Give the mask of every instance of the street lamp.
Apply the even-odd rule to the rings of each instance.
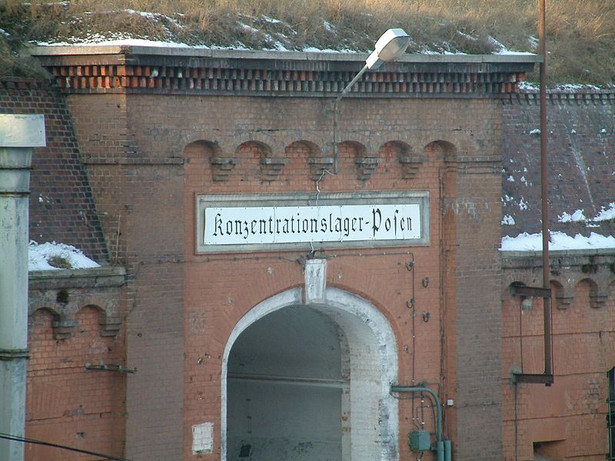
[[[402,29],[398,28],[394,28],[386,31],[378,40],[375,45],[374,51],[369,55],[364,66],[355,76],[352,80],[342,91],[335,101],[334,106],[334,173],[337,174],[338,170],[338,129],[339,107],[339,103],[342,98],[361,77],[366,70],[376,70],[385,62],[391,62],[400,58],[406,50],[411,40],[409,35]]]

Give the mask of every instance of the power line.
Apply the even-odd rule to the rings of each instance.
[[[117,457],[113,456],[67,446],[49,442],[26,438],[4,433],[0,433],[0,439],[3,439],[25,443],[47,446],[60,449],[86,454],[99,457],[104,460],[121,461],[130,461],[129,459]]]

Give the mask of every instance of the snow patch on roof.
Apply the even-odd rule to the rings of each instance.
[[[78,249],[70,245],[54,242],[50,242],[39,244],[34,241],[30,241],[29,248],[29,256],[28,267],[29,271],[37,271],[67,269],[82,269],[100,267],[100,265],[86,256]]]
[[[572,237],[560,232],[550,232],[550,240],[549,249],[554,251],[563,250],[578,250],[601,249],[615,249],[615,236],[605,236],[595,233],[591,233],[589,237],[585,237],[578,234]],[[502,238],[501,246],[500,250],[504,252],[509,251],[542,251],[542,233],[531,234],[523,233],[515,237],[510,237],[506,236]]]

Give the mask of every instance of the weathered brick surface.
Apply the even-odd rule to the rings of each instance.
[[[129,119],[126,99],[123,95],[105,96],[92,95],[85,98],[70,97],[68,103],[75,118],[76,130],[98,207],[105,212],[101,221],[110,243],[110,257],[113,262],[125,265],[129,274],[126,292],[130,311],[126,323],[127,365],[138,370],[127,382],[126,456],[130,458],[181,459],[184,343],[183,323],[184,271],[183,265],[183,220],[182,163],[150,155],[149,146],[138,146],[133,139],[141,133],[133,128],[129,135],[129,125],[154,121],[155,112],[151,108],[134,106],[129,109],[136,111],[133,119]],[[164,118],[166,113],[159,111],[158,116]]]
[[[125,431],[124,405],[125,393],[125,376],[119,372],[86,370],[86,365],[123,365],[125,353],[121,337],[101,336],[100,312],[96,307],[84,306],[76,316],[76,323],[69,338],[60,340],[55,337],[52,326],[54,318],[46,309],[39,309],[29,318],[29,346],[31,357],[28,363],[27,413],[26,417],[27,425],[26,437],[52,443],[105,454],[112,456],[122,456],[124,451]],[[24,453],[27,460],[46,460],[85,459],[83,455],[43,445],[28,444]]]
[[[608,408],[609,390],[607,374],[615,365],[613,297],[615,255],[613,251],[604,250],[593,255],[584,255],[579,252],[553,252],[551,256],[552,315],[554,384],[550,387],[528,384],[511,385],[510,377],[513,370],[529,373],[544,373],[543,300],[534,300],[531,306],[521,307],[519,298],[511,296],[509,287],[517,282],[535,287],[535,277],[541,273],[541,263],[536,256],[509,255],[504,260],[502,303],[502,366],[504,459],[534,460],[533,444],[538,444],[541,454],[565,459],[579,457],[586,459],[603,459],[608,449],[606,423]],[[605,293],[604,303],[596,304],[595,298],[598,293]],[[592,266],[591,274],[586,270]]]
[[[529,408],[543,396],[523,387],[525,423],[511,417],[511,388],[503,381],[519,343],[501,294],[511,281],[501,265],[499,252],[502,216],[510,205],[502,197],[502,175],[518,173],[506,164],[523,154],[516,144],[537,115],[523,100],[502,101],[481,95],[480,99],[348,97],[341,102],[339,173],[318,169],[312,164],[332,158],[332,100],[321,90],[310,96],[308,84],[274,95],[281,87],[248,89],[197,88],[199,77],[183,74],[163,77],[164,90],[138,75],[126,76],[123,88],[77,79],[78,89],[65,89],[75,133],[109,251],[109,261],[127,267],[126,366],[139,371],[126,379],[126,457],[138,459],[219,459],[222,439],[222,361],[229,337],[237,322],[259,302],[304,283],[302,266],[296,260],[309,254],[309,246],[294,251],[196,255],[195,195],[208,194],[312,193],[315,197],[332,192],[421,190],[430,192],[430,242],[427,246],[317,251],[317,256],[328,258],[328,284],[363,297],[383,313],[392,327],[399,349],[399,384],[428,383],[443,400],[452,399],[455,406],[444,409],[444,437],[453,439],[455,460],[496,459],[511,456],[511,448],[528,457],[540,415]],[[593,365],[574,385],[583,409],[569,417],[569,427],[604,411],[597,402],[604,388],[604,371]],[[192,425],[205,422],[214,423],[214,453],[192,456]],[[412,400],[400,400],[399,459],[408,458],[407,433],[416,427]],[[539,322],[529,322],[525,362],[529,368],[540,365],[541,357],[532,352],[539,341]],[[606,276],[586,288],[594,305],[605,305],[610,279]],[[594,453],[605,432],[585,444],[568,432],[577,453]],[[573,300],[562,276],[556,279],[562,299]],[[376,169],[358,168],[357,159],[378,159]],[[534,262],[518,272],[528,284],[535,271]],[[425,94],[441,94],[438,81],[425,85]],[[378,91],[395,91],[397,83],[383,82]],[[529,219],[520,218],[520,229],[532,231]],[[281,158],[287,159],[277,170],[266,166]],[[600,121],[611,106],[597,106]],[[435,431],[433,418],[425,419],[428,430]],[[570,323],[556,318],[557,329]],[[416,317],[407,304],[414,298]],[[366,84],[357,93],[371,91]]]

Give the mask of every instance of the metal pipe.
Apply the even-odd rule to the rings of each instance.
[[[338,173],[339,139],[338,127],[339,121],[339,103],[343,97],[370,67],[366,64],[355,76],[352,80],[342,91],[335,100],[334,105],[334,111],[333,132],[334,138],[333,142],[334,162],[334,173],[337,174]]]
[[[437,415],[437,429],[436,433],[437,447],[442,443],[442,415],[441,404],[439,399],[437,395],[432,389],[425,387],[406,386],[392,385],[391,388],[391,392],[396,392],[400,393],[405,392],[414,393],[425,392],[430,394],[434,400],[436,405]]]
[[[450,440],[444,440],[444,461],[452,461],[452,444]]]
[[[445,461],[445,454],[444,445],[443,441],[439,441],[438,443],[437,441],[436,449],[437,461]]]
[[[542,219],[542,248],[543,270],[543,288],[550,289],[549,232],[548,191],[548,139],[546,93],[547,57],[546,44],[546,0],[539,0],[539,20],[538,24],[539,46],[539,52],[542,56],[542,61],[539,65],[540,73],[540,140],[541,162],[541,197]],[[551,298],[543,297],[544,317],[544,341],[545,375],[552,375],[551,316]]]

